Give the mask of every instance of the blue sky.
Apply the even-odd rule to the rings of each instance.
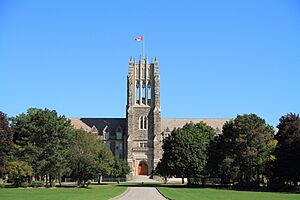
[[[234,118],[237,114],[252,113],[258,114],[273,126],[277,125],[279,117],[289,112],[300,112],[300,4],[298,0],[230,1],[90,1],[64,1],[54,0],[44,1],[0,0],[0,73],[1,79],[0,110],[11,116],[24,112],[30,107],[34,107],[54,109],[68,117],[125,117],[127,72],[130,55],[137,58],[142,53],[141,43],[134,41],[135,37],[144,35],[146,54],[151,58],[158,57],[161,76],[161,97],[162,117],[175,118]]]

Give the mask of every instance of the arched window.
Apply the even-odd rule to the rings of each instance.
[[[140,94],[139,96],[140,92],[139,94],[140,86],[138,80],[136,83],[136,102],[138,105],[140,98]]]
[[[148,100],[147,98],[147,104],[150,105],[151,105],[151,95],[152,97],[151,90],[151,86],[150,82],[148,82],[147,91],[148,98],[147,96]]]
[[[139,125],[140,129],[143,129],[143,117],[140,117],[139,122],[140,127]]]
[[[108,140],[110,138],[110,134],[109,131],[110,133],[108,126],[105,126],[105,127],[102,132],[103,132],[103,138],[104,140]]]
[[[146,104],[146,87],[145,82],[143,82],[142,87],[142,103],[145,104]]]
[[[144,129],[147,129],[148,121],[147,117],[144,117]]]

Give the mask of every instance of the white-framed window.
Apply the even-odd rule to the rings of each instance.
[[[109,138],[109,130],[107,126],[106,126],[103,131],[103,138],[104,140],[108,140]]]
[[[170,132],[165,132],[167,131],[163,132],[163,139],[167,138],[170,134]]]
[[[139,119],[139,129],[142,130],[147,130],[148,126],[148,118],[144,116],[141,116]]]

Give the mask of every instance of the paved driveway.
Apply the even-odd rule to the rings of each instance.
[[[116,199],[120,200],[166,200],[157,190],[156,188],[152,187],[129,187],[125,195],[123,195],[119,198]]]

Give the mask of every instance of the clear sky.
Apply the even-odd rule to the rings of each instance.
[[[150,59],[158,56],[161,78],[161,97],[162,117],[173,118],[234,118],[237,114],[252,113],[257,114],[273,126],[277,126],[279,117],[290,112],[300,113],[300,1],[293,0],[207,1],[132,1],[50,0],[46,1],[18,0],[0,0],[0,75],[1,79],[0,110],[11,116],[24,112],[30,107],[34,107],[54,109],[68,117],[125,117],[127,73],[130,56],[138,58],[142,51],[141,43],[134,41],[135,37],[144,35],[146,52]]]

